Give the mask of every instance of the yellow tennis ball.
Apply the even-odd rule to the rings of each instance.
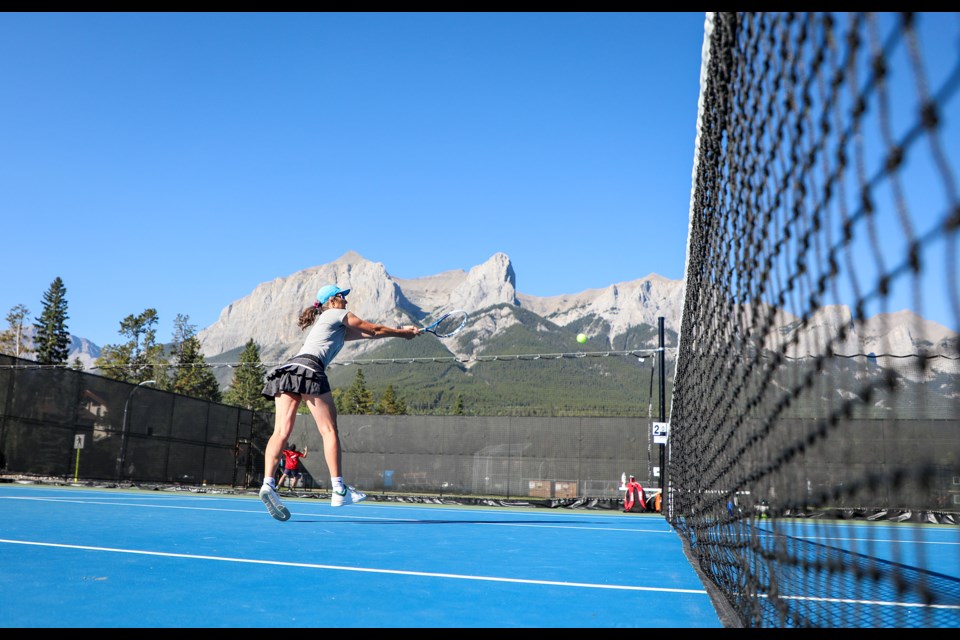
[[[576,336],[576,338],[577,342],[582,344],[586,342],[587,338],[586,334],[582,333],[581,333]]]

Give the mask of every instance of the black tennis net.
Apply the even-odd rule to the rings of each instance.
[[[960,622],[960,548],[956,514],[960,506],[960,397],[957,333],[960,324],[956,248],[960,209],[955,175],[960,157],[960,19],[957,14],[707,13],[683,309],[666,464],[667,515],[686,539],[693,557],[745,627],[959,626]]]

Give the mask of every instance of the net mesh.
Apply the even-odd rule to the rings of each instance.
[[[960,208],[955,180],[960,142],[958,14],[717,13],[707,15],[684,300],[671,417],[667,470],[667,515],[684,537],[695,560],[745,627],[957,626],[960,622],[959,557],[954,514],[960,501],[960,449],[957,353],[958,306],[956,248]],[[875,527],[851,526],[851,518],[865,514]],[[934,549],[949,549],[946,571]],[[943,525],[950,527],[946,541],[936,537]],[[923,320],[927,312],[942,321]]]

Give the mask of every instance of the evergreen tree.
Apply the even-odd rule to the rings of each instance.
[[[455,404],[453,410],[453,415],[464,415],[464,406],[462,393],[458,393],[457,395]]]
[[[0,353],[20,358],[24,357],[33,351],[29,343],[29,339],[25,331],[25,321],[30,312],[24,305],[19,304],[12,307],[6,318],[10,328],[0,332]]]
[[[345,400],[345,395],[346,395],[342,389],[337,388],[332,390],[332,395],[338,414],[348,413],[347,412]]]
[[[212,371],[211,367],[204,362],[199,339],[195,336],[190,336],[179,345],[175,365],[175,370],[172,386],[172,390],[177,393],[195,398],[217,402],[221,401],[221,393],[218,382]]]
[[[102,347],[100,356],[94,361],[94,368],[107,378],[123,381],[132,382],[134,377],[131,370],[132,349],[130,343],[113,345],[109,344]],[[145,377],[141,381],[149,379]]]
[[[363,374],[362,369],[358,368],[354,381],[344,394],[343,402],[344,413],[363,415],[373,413],[373,394],[366,386],[365,378]]]
[[[173,333],[167,354],[173,363],[170,367],[176,367],[175,363],[182,359],[186,341],[195,334],[196,330],[195,325],[189,324],[189,316],[182,314],[177,314],[174,320],[174,329]],[[174,385],[177,374],[175,368],[170,376],[167,375],[166,370],[157,378],[158,381],[157,388],[169,391],[174,391]]]
[[[224,402],[233,405],[256,411],[264,411],[272,407],[272,403],[262,395],[266,369],[262,363],[260,349],[251,337],[246,344],[244,350],[241,354],[238,368],[234,372],[232,383],[224,395]]]
[[[181,352],[184,344],[188,339],[196,334],[196,326],[189,322],[189,316],[182,314],[177,314],[174,320],[174,331],[171,345],[175,357],[180,357]]]
[[[107,345],[101,349],[101,356],[95,361],[95,366],[105,377],[137,384],[147,380],[156,380],[158,388],[167,388],[163,383],[166,379],[165,369],[167,364],[164,358],[162,345],[157,345],[155,341],[158,316],[155,309],[148,309],[136,316],[130,314],[121,322],[119,333],[129,339],[126,343],[115,345]]]
[[[403,399],[397,396],[392,384],[388,384],[375,407],[374,412],[379,414],[394,415],[401,415],[407,413],[407,408]]]
[[[36,330],[34,341],[36,349],[38,363],[50,365],[66,365],[70,343],[70,335],[67,329],[66,321],[69,317],[67,313],[66,288],[60,277],[56,277],[43,297],[43,308],[40,317],[36,319],[34,326]]]
[[[83,363],[79,357],[75,357],[71,368],[77,371],[84,371],[85,368]]]

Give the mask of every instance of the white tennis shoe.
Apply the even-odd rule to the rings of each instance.
[[[331,493],[331,506],[336,507],[353,504],[364,501],[367,497],[365,493],[356,489],[352,486],[346,485],[341,493],[334,490]]]
[[[259,497],[266,507],[271,516],[280,521],[287,521],[291,516],[290,511],[284,506],[274,488],[264,483],[259,492]]]

